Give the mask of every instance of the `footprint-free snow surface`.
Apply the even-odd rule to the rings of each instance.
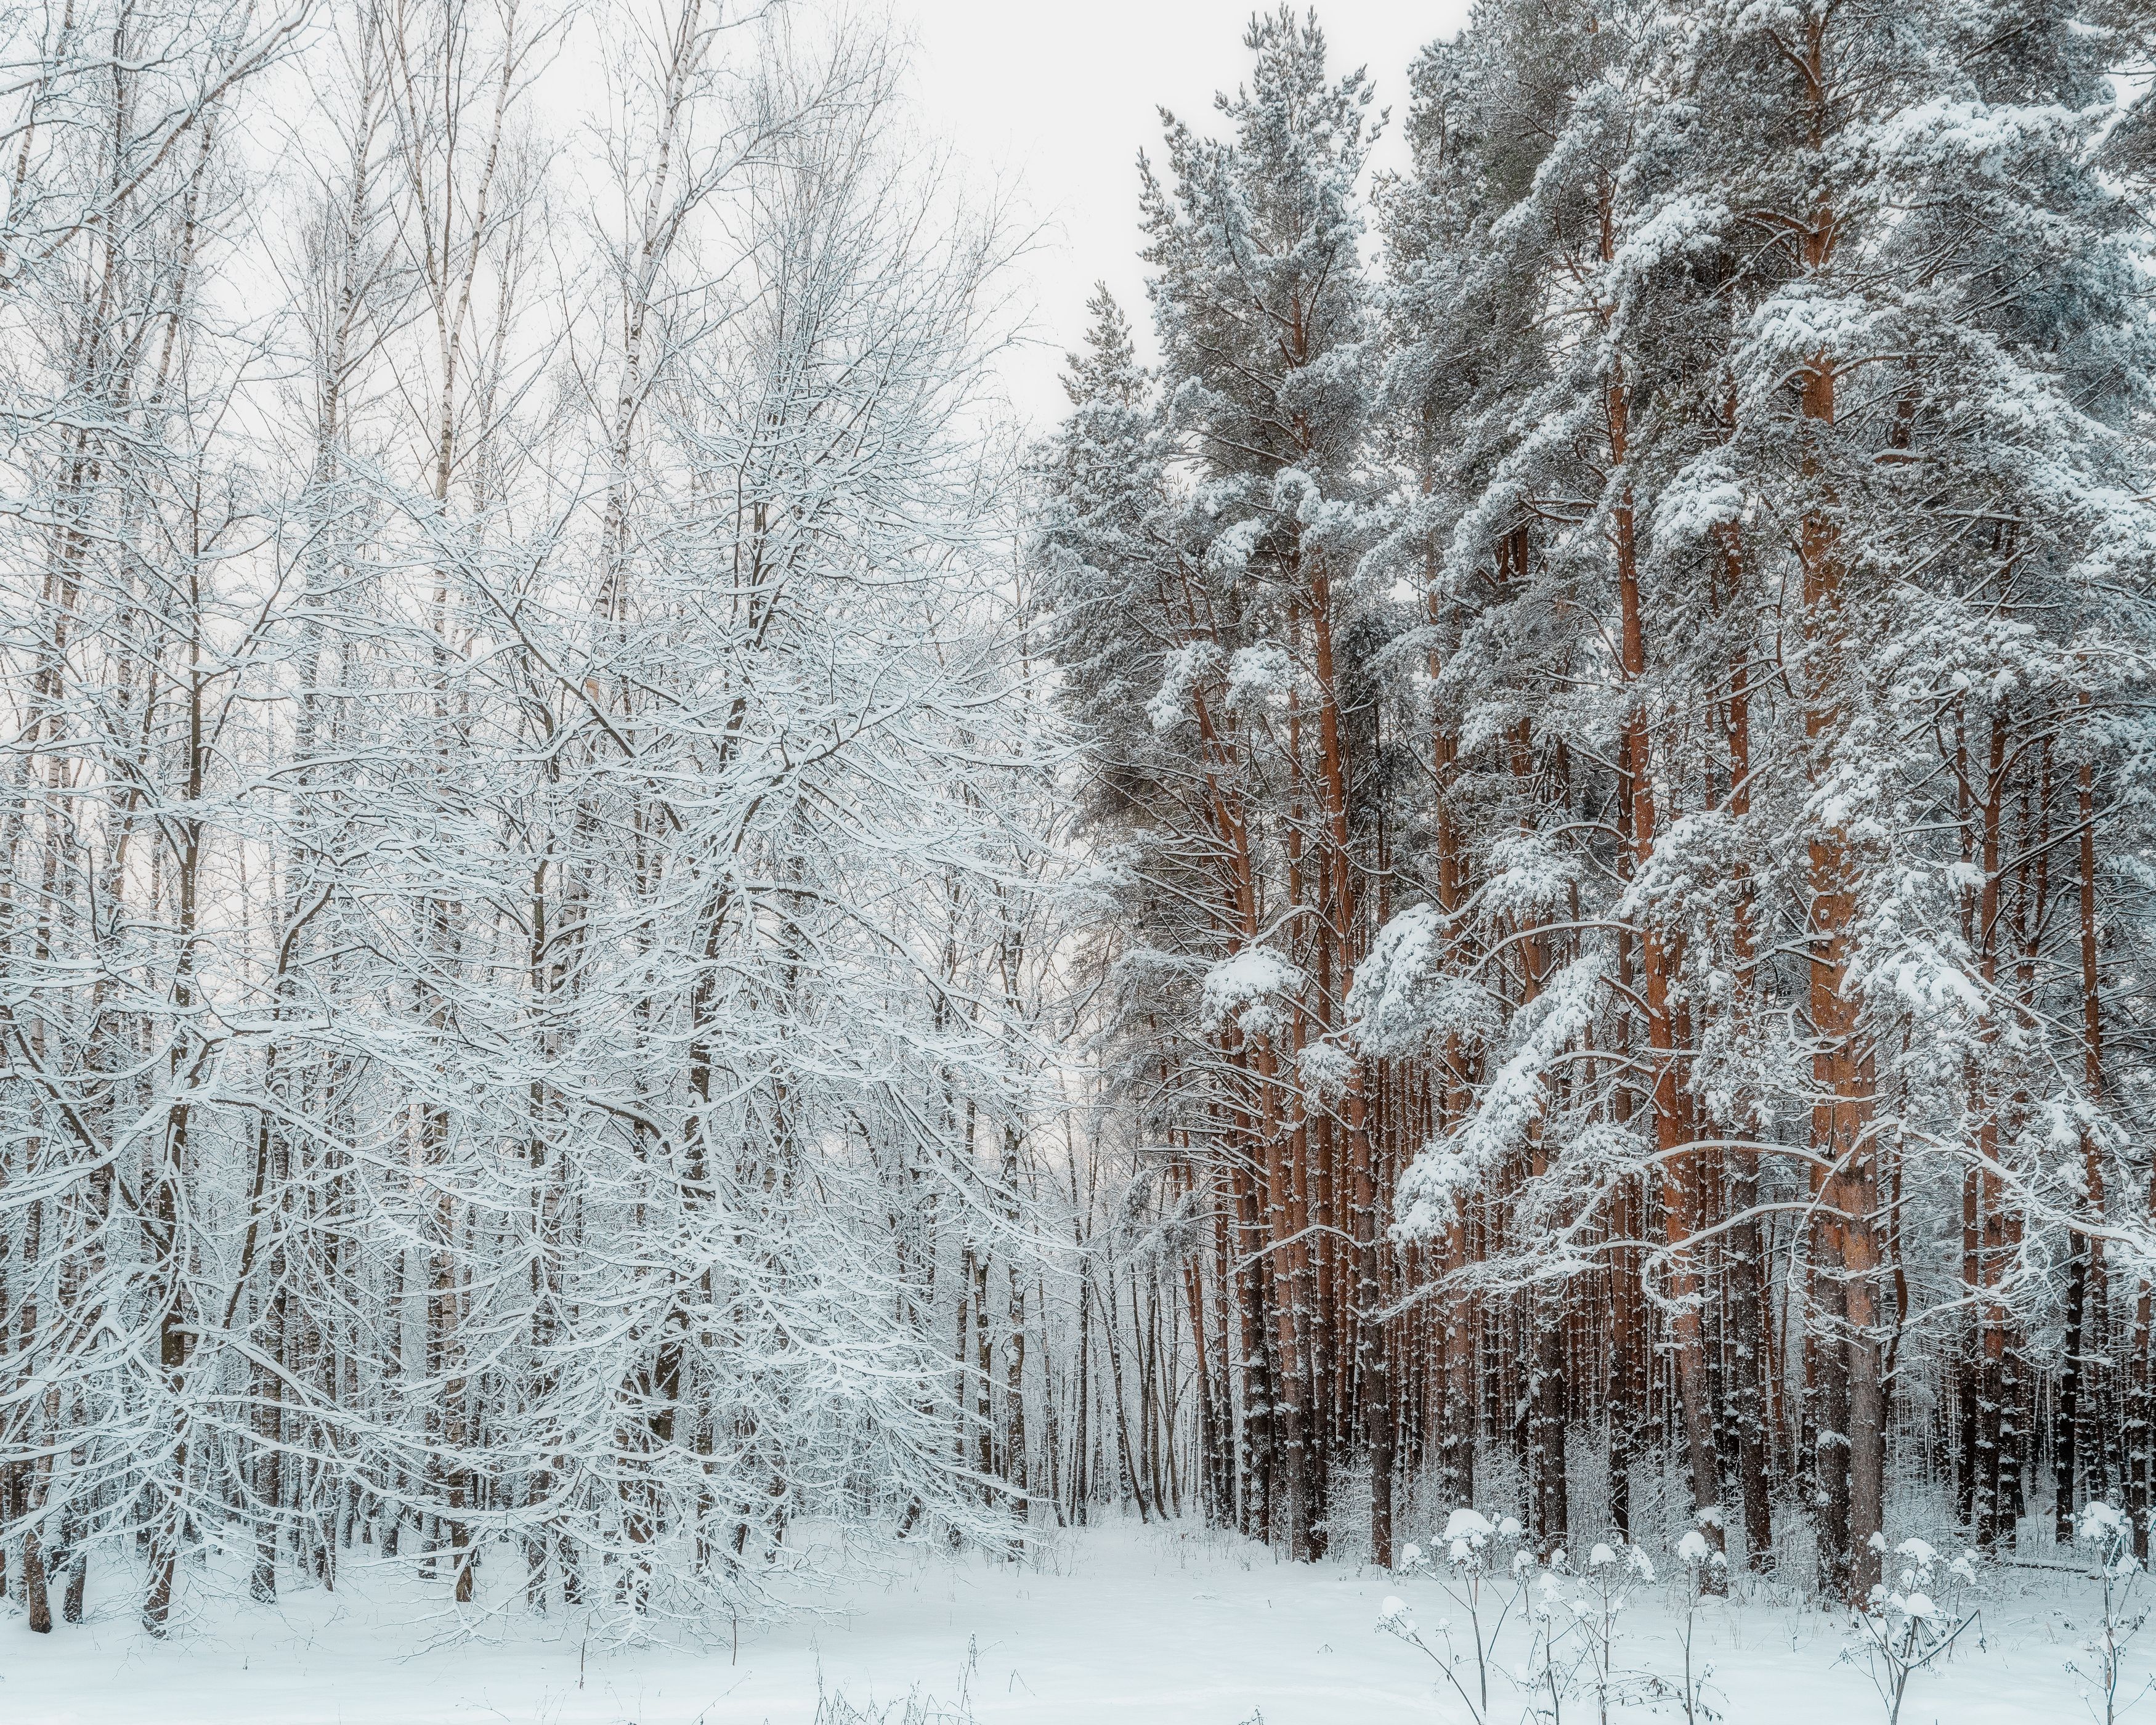
[[[161,1645],[142,1636],[116,1594],[85,1624],[33,1636],[18,1609],[0,1618],[0,1720],[9,1725],[773,1725],[868,1719],[1004,1725],[1451,1725],[1474,1718],[1421,1652],[1377,1627],[1383,1613],[1409,1614],[1426,1642],[1459,1616],[1433,1583],[1342,1563],[1299,1567],[1220,1535],[1120,1526],[1058,1535],[1024,1568],[927,1554],[855,1584],[816,1613],[697,1648],[605,1646],[562,1619],[488,1618],[477,1640],[456,1634],[439,1590],[348,1574],[336,1594],[294,1589],[275,1607],[206,1608],[179,1637]],[[2087,1718],[2087,1685],[2068,1670],[2099,1623],[2093,1586],[2061,1570],[1996,1567],[1979,1582],[1982,1618],[1941,1666],[1912,1679],[1902,1725],[2015,1725]],[[1765,1584],[1693,1617],[1693,1657],[1705,1707],[1731,1725],[1853,1725],[1887,1717],[1843,1616],[1806,1608]],[[1628,1700],[1613,1717],[1682,1719],[1681,1581],[1658,1579],[1620,1619],[1613,1662]],[[1551,1717],[1551,1696],[1502,1669],[1491,1678],[1487,1724]],[[1528,1657],[1532,1616],[1507,1625],[1498,1662],[1512,1668]],[[1577,1689],[1557,1697],[1564,1720],[1594,1721],[1595,1698]],[[2129,1693],[2143,1686],[2151,1667],[2139,1648],[2128,1658]]]

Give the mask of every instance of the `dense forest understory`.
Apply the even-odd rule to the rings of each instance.
[[[1526,1550],[1666,1539],[1632,1493],[1675,1479],[1702,1587],[1748,1565],[1861,1608],[1914,1532],[2010,1555],[2023,1522],[2120,1527],[2145,1559],[2156,1493],[2156,1092],[2148,981],[2156,896],[2156,332],[2148,300],[2156,17],[2130,0],[1635,0],[1611,9],[1493,0],[1414,61],[1396,116],[1290,10],[1251,22],[1245,83],[1138,165],[1152,342],[1103,289],[1056,429],[1027,444],[996,400],[1021,231],[916,136],[889,43],[847,16],[688,0],[38,1],[0,24],[0,1585],[42,1632],[116,1575],[158,1635],[239,1575],[255,1601],[393,1562],[460,1604],[511,1573],[526,1607],[654,1634],[783,1609],[807,1573],[896,1540],[1004,1553],[1100,1512],[1209,1519],[1303,1560],[1349,1553],[1389,1568],[1459,1507],[1517,1517]]]

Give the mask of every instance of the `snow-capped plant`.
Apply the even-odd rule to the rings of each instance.
[[[1874,1588],[1864,1609],[1857,1615],[1859,1632],[1844,1657],[1861,1658],[1886,1708],[1888,1725],[1897,1725],[1908,1686],[1914,1675],[1942,1661],[1976,1618],[1974,1610],[1958,1618],[1937,1602],[1938,1553],[1925,1542],[1912,1538],[1894,1548],[1887,1568],[1897,1582],[1891,1589],[1884,1582]]]
[[[1428,1575],[1466,1619],[1456,1631],[1453,1619],[1440,1618],[1433,1631],[1444,1651],[1425,1640],[1404,1601],[1390,1597],[1382,1605],[1378,1627],[1423,1651],[1434,1662],[1479,1725],[1489,1717],[1489,1689],[1497,1640],[1507,1620],[1526,1600],[1527,1575],[1532,1574],[1532,1558],[1518,1548],[1522,1527],[1509,1515],[1496,1523],[1470,1507],[1453,1510],[1440,1541],[1445,1548],[1442,1564],[1431,1562],[1415,1544],[1403,1547],[1395,1568],[1402,1574]],[[1461,1640],[1472,1652],[1471,1690]]]
[[[1524,1694],[1528,1717],[1560,1722],[1566,1702],[1578,1697],[1593,1708],[1597,1725],[1607,1725],[1614,1709],[1677,1698],[1692,1721],[1713,1720],[1717,1712],[1707,1702],[1706,1671],[1694,1678],[1688,1666],[1682,1688],[1652,1671],[1625,1671],[1617,1661],[1619,1618],[1656,1579],[1656,1568],[1644,1550],[1620,1543],[1594,1543],[1576,1570],[1560,1548],[1548,1568],[1532,1574],[1522,1596],[1530,1635],[1527,1656],[1510,1675]]]
[[[1516,1682],[1527,1693],[1527,1712],[1530,1718],[1548,1718],[1555,1725],[1561,1722],[1563,1698],[1573,1691],[1583,1656],[1576,1645],[1568,1647],[1578,1625],[1568,1609],[1557,1573],[1546,1571],[1537,1579],[1527,1594],[1527,1617],[1531,1632],[1527,1661],[1516,1675]]]
[[[1388,1596],[1381,1604],[1375,1628],[1419,1650],[1431,1661],[1467,1710],[1475,1725],[1483,1725],[1486,1718],[1486,1681],[1478,1661],[1478,1686],[1471,1694],[1463,1680],[1461,1657],[1452,1640],[1450,1620],[1440,1619],[1434,1630],[1436,1643],[1426,1638],[1407,1603],[1398,1596]],[[1476,1643],[1478,1656],[1481,1646],[1478,1637]]]
[[[1933,1599],[1951,1617],[1958,1618],[1969,1615],[1983,1591],[1983,1556],[1973,1546],[1949,1561],[1940,1562],[1938,1554],[1920,1540],[1909,1540],[1897,1548],[1897,1556],[1912,1557],[1912,1547],[1930,1554],[1933,1584],[1930,1590]],[[1980,1621],[1977,1628],[1980,1637],[1983,1630]]]
[[[2082,1698],[2092,1716],[2109,1725],[2148,1694],[2156,1680],[2145,1680],[2139,1689],[2127,1693],[2122,1665],[2125,1651],[2152,1615],[2146,1573],[2135,1552],[2129,1516],[2107,1501],[2093,1500],[2076,1519],[2076,1540],[2096,1558],[2101,1588],[2101,1621],[2066,1668],[2083,1683]]]
[[[1586,1683],[1592,1686],[1599,1725],[1606,1725],[1613,1702],[1622,1698],[1615,1655],[1619,1619],[1642,1589],[1655,1581],[1655,1568],[1648,1555],[1636,1545],[1615,1545],[1598,1542],[1590,1549],[1576,1591],[1574,1609],[1578,1622]]]
[[[1701,1601],[1709,1585],[1727,1570],[1725,1554],[1713,1548],[1697,1527],[1687,1531],[1679,1542],[1676,1553],[1686,1575],[1681,1640],[1684,1661],[1681,1698],[1688,1725],[1717,1717],[1705,1701],[1707,1680],[1713,1671],[1711,1665],[1695,1666],[1695,1631]],[[1725,1582],[1712,1589],[1717,1600],[1727,1591]]]

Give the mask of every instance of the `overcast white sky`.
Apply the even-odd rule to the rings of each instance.
[[[1065,405],[1055,381],[1063,352],[1083,335],[1085,300],[1094,280],[1106,279],[1137,323],[1146,321],[1137,227],[1136,156],[1142,146],[1159,158],[1158,108],[1165,105],[1202,131],[1215,128],[1213,93],[1243,82],[1249,58],[1240,39],[1253,9],[1252,0],[889,0],[896,23],[914,39],[916,78],[929,127],[949,139],[976,174],[1017,184],[1045,233],[1029,264],[1041,346],[1012,359],[1009,379],[1015,403],[1045,424]],[[1405,115],[1404,69],[1423,43],[1455,33],[1466,17],[1467,0],[1332,0],[1317,8],[1336,70],[1367,65],[1378,91],[1373,105]],[[1396,125],[1378,160],[1394,159]]]

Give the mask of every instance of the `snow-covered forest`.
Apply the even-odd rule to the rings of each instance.
[[[1233,91],[1132,149],[1147,303],[1095,295],[1057,423],[1024,424],[998,369],[1026,328],[1027,217],[939,144],[890,29],[841,8],[670,0],[0,0],[0,1579],[17,1630],[125,1620],[151,1639],[391,1583],[440,1606],[424,1635],[571,1620],[617,1643],[738,1639],[859,1575],[927,1553],[1018,1574],[1106,1522],[1465,1588],[1578,1584],[1567,1692],[1697,1711],[1688,1604],[1682,1686],[1618,1692],[1609,1604],[1664,1579],[1845,1615],[1900,1680],[1955,1655],[1958,1599],[2018,1563],[2103,1571],[2107,1718],[2156,1508],[2156,14],[2124,0],[1486,1],[1416,57],[1389,112],[1299,11],[1251,21]],[[1378,1615],[1479,1722],[1471,1671],[1389,1599]],[[1559,1712],[1555,1631],[1527,1630],[1526,1706]]]

